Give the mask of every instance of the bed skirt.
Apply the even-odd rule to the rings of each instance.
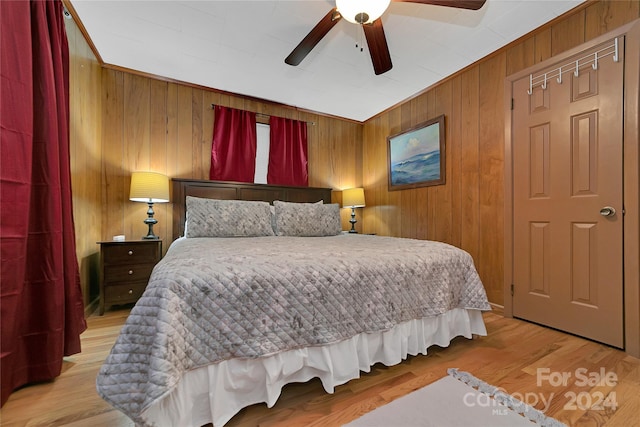
[[[255,359],[232,359],[187,372],[174,389],[143,412],[142,417],[151,426],[188,426],[199,427],[212,422],[215,427],[222,427],[245,406],[264,402],[271,408],[276,402],[284,385],[297,382],[305,382],[315,377],[320,379],[326,392],[333,393],[335,387],[359,377],[361,371],[369,372],[372,365],[379,362],[389,366],[398,364],[409,355],[426,354],[431,344],[446,348],[454,337],[461,336],[471,339],[473,335],[487,335],[481,311],[475,310],[454,309],[437,317],[430,317],[403,323],[390,330],[377,333],[364,333],[334,344],[287,351]]]

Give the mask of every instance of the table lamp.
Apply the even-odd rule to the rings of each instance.
[[[349,222],[351,223],[351,228],[348,233],[358,233],[355,229],[355,225],[357,221],[355,218],[355,208],[361,207],[365,207],[364,188],[352,188],[350,189],[343,190],[342,195],[342,205],[347,208],[351,208],[351,218]]]
[[[168,177],[162,174],[153,172],[133,172],[131,179],[130,196],[130,201],[145,202],[148,204],[147,218],[143,222],[148,225],[148,234],[142,239],[160,239],[153,232],[153,226],[158,221],[154,218],[153,203],[164,203],[169,201],[169,181]]]

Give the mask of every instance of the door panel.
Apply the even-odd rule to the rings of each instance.
[[[529,96],[530,83],[529,76],[514,82],[512,88],[514,103],[512,119],[513,150],[514,252],[514,281],[513,312],[514,316],[563,330],[618,347],[623,347],[623,252],[622,148],[623,56],[616,63],[611,57],[599,58],[597,70],[583,60],[614,42],[610,41],[586,51],[575,57],[535,74],[551,73],[556,68],[578,60],[582,62],[577,77],[573,70],[563,73],[561,82],[550,78],[545,87],[535,86]],[[604,217],[599,211],[609,205],[617,213]],[[624,50],[624,40],[619,38],[620,53]]]

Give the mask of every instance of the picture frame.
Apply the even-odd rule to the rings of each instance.
[[[427,186],[445,185],[445,165],[446,161],[445,140],[445,116],[441,115],[432,119],[428,120],[400,133],[387,137],[388,153],[388,187],[389,191],[408,189]]]

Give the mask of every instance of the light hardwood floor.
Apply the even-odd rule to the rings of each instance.
[[[231,427],[266,426],[338,426],[394,399],[426,385],[446,375],[447,368],[454,367],[471,373],[489,383],[504,388],[507,392],[527,398],[532,405],[538,399],[538,409],[545,409],[541,399],[552,400],[545,413],[573,426],[610,426],[633,427],[640,426],[640,360],[615,349],[553,330],[518,320],[504,318],[495,313],[485,313],[488,336],[469,340],[457,337],[447,349],[431,347],[427,356],[410,357],[405,362],[393,367],[375,365],[369,373],[338,388],[334,394],[326,394],[318,380],[286,386],[277,404],[269,410],[265,405],[255,405],[242,411],[227,425]],[[63,426],[120,427],[134,425],[129,419],[100,399],[95,390],[96,374],[112,345],[128,313],[127,309],[108,311],[103,317],[92,316],[88,318],[89,329],[82,335],[83,353],[66,359],[61,376],[52,382],[25,387],[13,393],[0,412],[0,425],[5,426]],[[583,407],[596,404],[600,396],[615,396],[616,409],[587,410]],[[602,373],[608,374],[611,385],[575,385],[576,380],[585,383],[583,376],[594,378]],[[571,375],[566,385],[558,385],[538,375],[538,369],[547,369],[552,381],[560,374]]]

